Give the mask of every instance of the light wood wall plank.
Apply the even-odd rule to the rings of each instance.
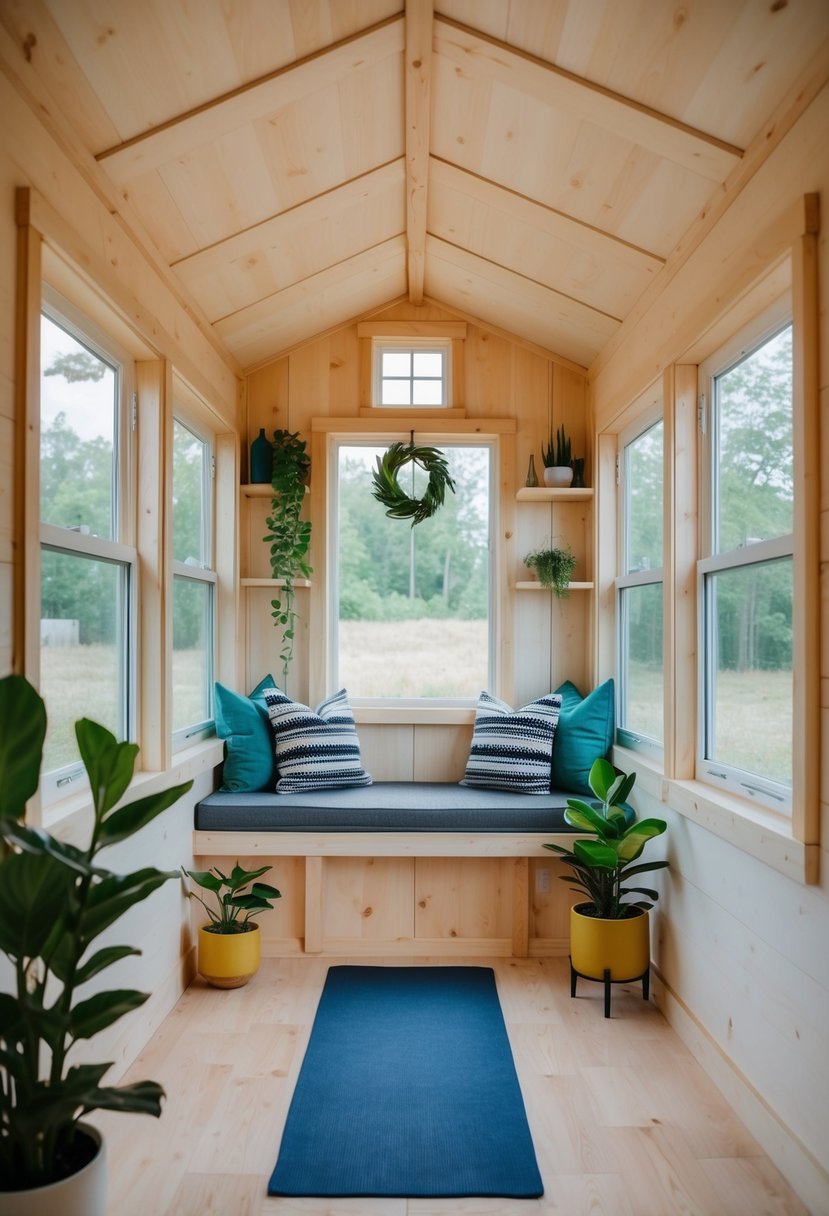
[[[407,264],[409,299],[414,306],[423,301],[429,179],[429,151],[430,145],[433,0],[407,0],[405,8],[405,116],[406,138],[406,228],[408,252]]]

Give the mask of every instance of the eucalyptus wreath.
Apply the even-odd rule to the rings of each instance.
[[[394,442],[383,456],[377,458],[377,465],[372,477],[373,495],[386,509],[385,514],[391,518],[410,519],[412,527],[433,516],[444,502],[446,489],[454,493],[455,489],[444,454],[434,447]],[[416,464],[429,474],[428,486],[421,499],[408,495],[399,484],[398,475],[407,464]]]
[[[306,559],[311,540],[311,523],[300,518],[305,495],[305,482],[311,469],[306,441],[286,430],[275,430],[273,443],[272,490],[272,512],[265,522],[270,532],[263,539],[270,544],[270,559],[273,577],[285,582],[271,602],[273,622],[283,628],[281,657],[284,688],[287,684],[288,668],[292,659],[297,615],[293,608],[295,596],[294,581],[296,577],[308,578],[313,571]]]

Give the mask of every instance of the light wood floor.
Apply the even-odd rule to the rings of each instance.
[[[545,1187],[542,1200],[333,1200],[267,1198],[266,1185],[277,1154],[282,1128],[328,966],[360,959],[265,960],[259,973],[243,990],[217,991],[196,981],[169,1016],[124,1080],[157,1079],[168,1094],[161,1119],[109,1114],[96,1120],[107,1132],[112,1216],[308,1216],[441,1216],[445,1214],[547,1216],[807,1216],[806,1211],[652,1004],[643,1003],[638,985],[614,987],[612,1020],[603,1019],[601,987],[580,980],[578,1000],[570,1000],[566,959],[469,961],[470,965],[493,965]],[[400,966],[402,960],[371,960]]]

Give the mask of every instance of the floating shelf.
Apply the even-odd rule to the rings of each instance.
[[[519,591],[547,591],[552,594],[550,588],[544,588],[540,582],[536,580],[528,580],[526,581],[519,581],[514,584],[515,589]],[[567,587],[571,591],[588,591],[594,588],[594,582],[570,582]]]
[[[523,502],[582,501],[587,501],[593,497],[594,491],[593,487],[571,488],[560,488],[541,486],[537,487],[520,487],[516,494],[516,501]]]
[[[240,578],[240,587],[271,587],[273,588],[285,586],[285,579],[261,578]],[[294,588],[309,588],[313,585],[309,579],[296,579],[293,584]]]
[[[251,498],[273,498],[273,489],[271,483],[243,483],[240,487],[241,492],[244,497]],[[310,493],[310,487],[306,485],[305,490],[306,495]]]

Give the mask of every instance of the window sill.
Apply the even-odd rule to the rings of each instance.
[[[138,771],[129,787],[125,799],[129,801],[148,796],[191,779],[221,763],[223,756],[223,742],[215,737],[179,750],[175,755],[170,769],[163,771]],[[43,808],[39,826],[62,840],[83,848],[88,844],[92,808],[90,792],[88,788]]]
[[[676,812],[800,884],[806,885],[818,882],[819,846],[806,844],[793,838],[790,821],[737,796],[726,794],[696,780],[676,780],[665,778],[660,767],[640,753],[616,746],[613,751],[614,763],[626,772],[637,771],[637,783],[642,790]]]

